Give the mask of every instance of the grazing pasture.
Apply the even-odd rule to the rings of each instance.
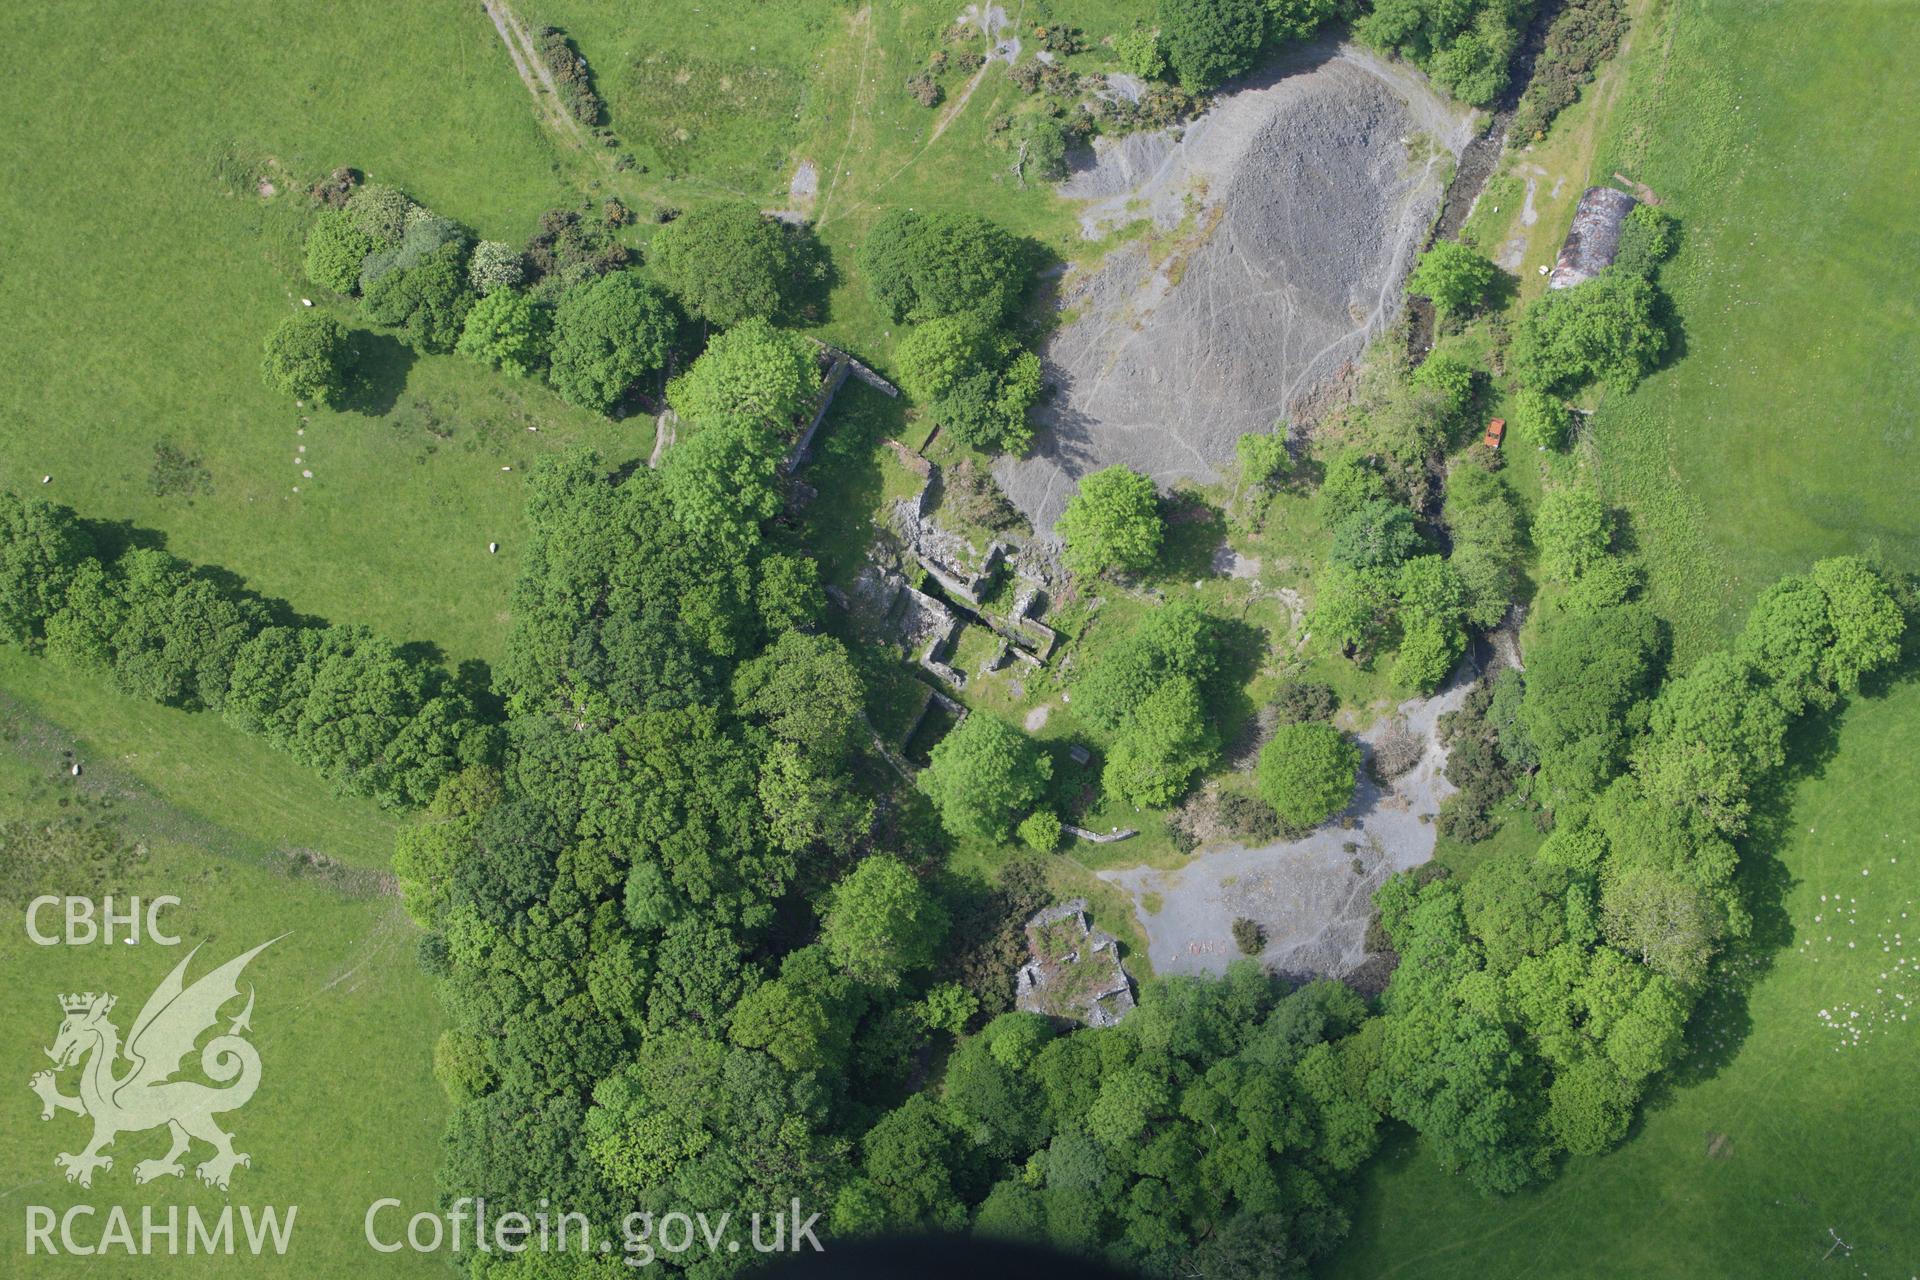
[[[440,645],[453,660],[495,657],[506,633],[501,611],[519,559],[520,475],[533,454],[585,436],[616,457],[644,454],[653,444],[647,422],[619,427],[568,406],[542,387],[515,383],[455,357],[418,357],[389,337],[368,338],[365,384],[344,412],[302,411],[262,385],[261,340],[306,297],[357,327],[363,323],[303,277],[300,252],[309,214],[304,185],[339,165],[354,165],[488,236],[524,241],[542,210],[575,197],[497,38],[478,8],[452,3],[394,6],[355,2],[294,10],[224,2],[171,10],[95,5],[10,5],[0,17],[0,38],[19,55],[0,92],[13,146],[0,220],[9,266],[1,275],[0,478],[101,519],[125,520],[161,535],[175,554],[231,570],[302,611]]]
[[[1635,34],[1630,78],[1592,170],[1595,181],[1618,170],[1652,187],[1685,222],[1684,249],[1661,274],[1684,328],[1683,355],[1627,396],[1608,396],[1589,423],[1584,449],[1609,499],[1625,509],[1656,608],[1672,622],[1679,663],[1721,644],[1763,586],[1828,554],[1870,554],[1903,571],[1920,566],[1920,512],[1913,506],[1916,296],[1920,259],[1903,227],[1917,184],[1901,140],[1920,126],[1920,101],[1901,65],[1920,42],[1920,15],[1879,4],[1830,5],[1812,25],[1801,7],[1678,0]],[[1689,1029],[1690,1062],[1616,1152],[1571,1162],[1545,1187],[1497,1201],[1479,1196],[1403,1135],[1367,1178],[1350,1243],[1324,1274],[1334,1277],[1813,1275],[1912,1275],[1920,1258],[1909,1187],[1920,1124],[1899,1104],[1920,1061],[1920,982],[1914,978],[1920,904],[1920,809],[1909,781],[1920,738],[1920,684],[1910,662],[1894,679],[1794,737],[1789,778],[1741,849],[1759,919],[1754,947],[1736,956]]]
[[[1920,464],[1920,367],[1912,357],[1920,338],[1920,258],[1909,216],[1920,178],[1899,140],[1920,131],[1920,99],[1903,67],[1920,41],[1920,10],[1868,3],[1823,6],[1817,25],[1794,3],[1726,4],[1690,0],[1670,8],[1671,31],[1640,35],[1633,80],[1595,163],[1595,179],[1619,170],[1647,184],[1685,221],[1681,252],[1661,273],[1684,332],[1678,357],[1633,393],[1606,401],[1590,423],[1603,491],[1631,512],[1638,548],[1650,561],[1653,600],[1674,622],[1680,660],[1715,642],[1765,584],[1824,555],[1876,554],[1894,569],[1920,568],[1920,527],[1911,480]]]
[[[444,1275],[442,1259],[409,1253],[377,1258],[363,1241],[362,1218],[375,1199],[397,1197],[415,1208],[430,1207],[446,1101],[432,1074],[433,1043],[442,1019],[432,984],[412,960],[419,934],[377,876],[362,869],[295,861],[272,835],[175,807],[103,760],[73,778],[39,721],[0,707],[0,835],[8,859],[0,953],[9,980],[0,996],[0,1022],[8,1031],[0,1062],[8,1086],[0,1130],[0,1158],[10,1170],[0,1240],[11,1274],[149,1276],[168,1267],[163,1237],[158,1260],[110,1250],[95,1258],[25,1256],[25,1206],[99,1206],[95,1217],[76,1219],[80,1243],[98,1241],[109,1205],[125,1207],[137,1237],[144,1206],[164,1225],[169,1207],[182,1214],[181,1252],[190,1207],[211,1224],[228,1204],[297,1214],[287,1255],[179,1258],[198,1276]],[[125,1131],[107,1151],[114,1167],[96,1172],[90,1190],[68,1184],[54,1164],[55,1153],[82,1149],[89,1122],[64,1112],[45,1122],[25,1081],[44,1068],[62,1016],[56,997],[68,992],[107,991],[119,999],[111,1018],[125,1035],[145,999],[194,945],[203,945],[188,973],[189,982],[247,949],[278,937],[246,970],[241,989],[256,991],[250,1039],[262,1059],[258,1093],[244,1106],[219,1118],[251,1163],[234,1171],[227,1192],[201,1184],[192,1167],[211,1152],[197,1143],[184,1158],[185,1176],[134,1185],[134,1166],[167,1150],[165,1130]],[[154,896],[168,893],[182,900],[161,918],[181,946],[34,946],[21,926],[26,892]],[[77,878],[55,872],[15,895],[21,863],[69,846],[84,827],[104,832],[99,848],[118,851]],[[58,1079],[61,1093],[75,1093],[75,1072]]]

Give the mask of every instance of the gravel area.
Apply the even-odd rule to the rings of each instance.
[[[1469,659],[1437,695],[1405,702],[1357,736],[1366,750],[1390,732],[1396,723],[1426,743],[1419,761],[1382,789],[1362,770],[1353,801],[1344,814],[1300,840],[1250,848],[1234,844],[1198,854],[1176,870],[1163,871],[1142,867],[1100,871],[1100,877],[1129,891],[1148,944],[1148,955],[1156,974],[1219,974],[1238,953],[1230,933],[1233,919],[1245,916],[1261,924],[1268,940],[1261,960],[1270,971],[1293,977],[1361,975],[1369,958],[1363,946],[1372,893],[1390,874],[1431,860],[1435,844],[1434,818],[1442,800],[1456,789],[1442,776],[1447,753],[1437,740],[1437,720],[1461,704],[1477,672]],[[1158,895],[1157,911],[1146,910],[1147,895]]]
[[[1270,429],[1334,377],[1392,317],[1416,246],[1439,206],[1447,170],[1470,134],[1468,116],[1435,96],[1420,76],[1353,47],[1319,44],[1270,73],[1269,79],[1229,94],[1184,130],[1132,134],[1106,146],[1062,187],[1063,195],[1086,201],[1080,222],[1090,238],[1147,217],[1159,239],[1124,243],[1063,284],[1061,305],[1076,317],[1053,335],[1042,353],[1058,395],[1040,411],[1036,450],[1025,459],[1001,459],[995,475],[1037,530],[1050,531],[1080,475],[1119,461],[1148,472],[1164,487],[1182,480],[1214,482],[1242,433]]]

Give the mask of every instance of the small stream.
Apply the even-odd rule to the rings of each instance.
[[[1544,47],[1546,33],[1564,0],[1552,0],[1540,7],[1517,59],[1509,87],[1495,105],[1486,129],[1466,145],[1427,244],[1456,237],[1503,154],[1508,130],[1520,97],[1531,80],[1535,61]],[[1434,314],[1429,300],[1408,296],[1409,323],[1408,351],[1413,364],[1419,364],[1433,347]]]

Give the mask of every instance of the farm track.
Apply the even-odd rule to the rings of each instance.
[[[516,73],[534,101],[536,113],[546,133],[567,149],[588,157],[592,175],[628,202],[663,208],[670,203],[664,196],[647,188],[632,171],[620,169],[599,136],[573,116],[566,106],[550,70],[539,54],[536,40],[522,18],[503,0],[482,0],[483,6],[511,60]],[[753,199],[750,193],[719,183],[705,180],[681,183],[684,189],[708,194]]]
[[[566,108],[551,73],[540,56],[535,41],[517,14],[501,0],[483,0],[483,6],[508,51],[517,74],[534,99],[538,113],[549,132],[567,138],[576,148],[587,148],[592,144],[583,127]]]

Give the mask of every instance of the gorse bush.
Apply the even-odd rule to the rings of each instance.
[[[558,88],[562,103],[575,120],[584,125],[595,126],[601,122],[605,113],[604,104],[594,86],[588,63],[562,29],[545,25],[536,32],[536,49]]]
[[[626,246],[614,238],[614,230],[603,217],[589,217],[574,209],[550,209],[541,215],[537,230],[524,246],[523,257],[530,278],[538,288],[559,294],[592,278],[620,270],[632,257]]]
[[[1517,107],[1509,131],[1509,139],[1518,144],[1542,139],[1559,113],[1578,99],[1581,86],[1591,81],[1599,65],[1614,55],[1627,32],[1628,20],[1621,0],[1572,0],[1562,7],[1547,30],[1544,48],[1534,64],[1532,77]]]

